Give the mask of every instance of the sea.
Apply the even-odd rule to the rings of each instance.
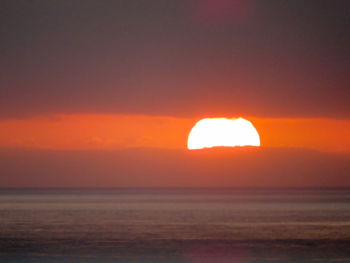
[[[43,262],[48,263],[111,262],[156,263],[161,262],[184,263],[273,262],[350,262],[350,188],[307,188],[303,189],[283,188],[126,188],[82,189],[35,188],[31,189],[0,189],[0,263],[26,263]]]

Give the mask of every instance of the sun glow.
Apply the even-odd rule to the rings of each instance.
[[[220,118],[206,118],[197,122],[189,134],[187,147],[191,150],[196,149],[209,148],[217,146],[226,146],[230,147],[239,146],[260,146],[260,139],[259,135],[257,131],[250,121],[240,118],[234,119]]]

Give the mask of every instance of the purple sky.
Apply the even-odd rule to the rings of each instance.
[[[6,0],[0,2],[0,51],[2,55],[0,63],[0,116],[6,118],[55,113],[137,113],[157,115],[194,116],[206,114],[236,114],[270,117],[327,117],[348,119],[350,115],[350,59],[350,1],[331,1],[302,0],[286,1],[274,0],[250,1],[230,0],[148,1],[16,1]]]

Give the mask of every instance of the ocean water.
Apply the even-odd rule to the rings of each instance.
[[[0,189],[0,262],[157,262],[189,263],[234,262],[350,262],[350,189],[168,189]]]

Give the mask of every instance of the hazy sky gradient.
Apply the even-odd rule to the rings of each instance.
[[[81,0],[72,1],[50,0],[1,0],[0,8],[0,187],[93,186],[349,186],[350,160],[350,0],[184,0],[180,1],[150,0],[125,0],[121,1]],[[185,149],[189,131],[196,121],[208,117],[240,117],[247,117],[258,130],[263,147],[253,150],[236,149],[192,152]]]
[[[324,1],[308,0],[283,1],[279,0],[245,1],[236,0],[140,1],[18,1],[6,0],[0,2],[0,51],[2,55],[0,63],[0,116],[4,118],[21,117],[52,113],[129,113],[192,117],[203,115],[224,115],[231,114],[268,117],[327,117],[348,119],[350,115],[349,93],[350,79],[350,2],[345,0]]]

